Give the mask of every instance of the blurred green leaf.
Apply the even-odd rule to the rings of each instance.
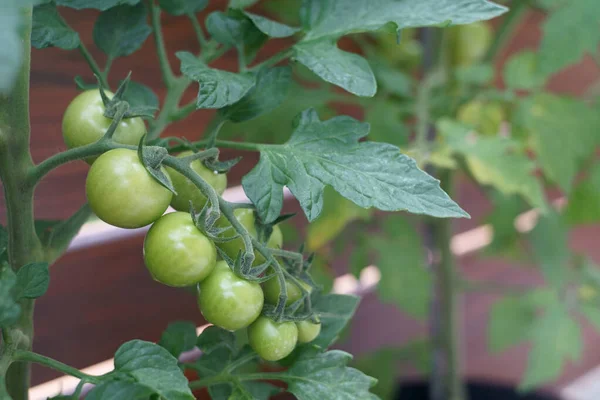
[[[549,212],[539,218],[535,227],[531,232],[529,236],[534,257],[539,265],[547,283],[556,288],[562,287],[566,282],[571,256],[571,252],[568,246],[568,233],[563,218],[555,212]]]
[[[365,122],[370,123],[370,128],[369,139],[373,141],[390,143],[399,147],[403,147],[408,143],[410,135],[410,128],[402,121],[400,109],[398,103],[390,100],[380,100],[375,102],[372,106],[367,108],[365,112]]]
[[[545,77],[538,72],[537,67],[538,58],[536,53],[532,51],[523,51],[512,56],[504,66],[504,80],[507,87],[513,89],[519,89],[530,90],[542,87],[545,83]]]
[[[181,353],[191,350],[195,347],[197,337],[196,332],[196,328],[193,323],[184,321],[176,321],[169,324],[166,329],[162,334],[158,344],[167,350],[175,357],[179,357]]]
[[[97,19],[93,31],[93,36],[95,44],[111,59],[119,57],[127,56],[140,49],[143,44],[152,31],[150,27],[147,23],[147,9],[142,3],[135,6],[124,5],[115,7],[103,12]]]
[[[360,300],[357,296],[334,294],[315,294],[313,301],[313,311],[318,314],[321,320],[322,328],[319,336],[310,344],[325,349],[332,345],[349,322],[357,309]]]
[[[55,0],[57,5],[64,6],[76,9],[86,9],[88,8],[97,9],[101,11],[104,11],[117,6],[124,5],[128,5],[132,6],[137,4],[141,2],[141,0]]]
[[[535,312],[536,310],[526,297],[505,297],[494,303],[490,312],[490,318],[488,326],[488,346],[494,352],[501,352],[506,350],[512,346],[527,339],[534,322]]]
[[[62,18],[58,12],[55,4],[50,3],[35,6],[33,13],[33,23],[31,37],[31,42],[33,46],[39,49],[55,46],[67,50],[75,49],[79,46],[80,42],[78,33],[69,27]]]
[[[600,221],[600,163],[596,163],[588,173],[586,178],[578,182],[568,199],[568,203],[565,212],[566,221],[571,224],[586,224],[595,223]]]
[[[522,251],[520,242],[521,238],[521,233],[515,228],[515,220],[519,215],[527,210],[528,206],[519,196],[505,196],[498,192],[493,191],[491,198],[493,205],[491,213],[486,217],[486,221],[492,226],[493,232],[492,242],[484,249],[485,254],[497,256],[497,255],[520,256]]]
[[[158,0],[160,7],[169,14],[177,16],[194,14],[203,10],[208,4],[208,0]]]
[[[488,84],[493,80],[494,76],[494,66],[490,64],[476,64],[474,65],[464,66],[460,66],[456,68],[455,74],[457,80],[465,84],[482,85]]]
[[[245,60],[248,63],[254,59],[258,51],[264,44],[269,37],[261,32],[248,17],[247,17],[239,10],[231,9],[226,13],[217,10],[208,15],[205,22],[206,28],[212,37],[218,42],[225,45],[234,47],[243,52]]]
[[[2,42],[2,46],[0,46],[0,95],[6,95],[12,90],[23,59],[23,51],[19,32],[22,21],[21,4],[20,0],[6,0],[2,6],[2,14],[0,18],[0,38]]]
[[[411,77],[400,70],[389,66],[383,63],[374,63],[369,56],[369,61],[378,84],[382,89],[397,96],[404,97],[409,97],[412,95],[413,81]]]

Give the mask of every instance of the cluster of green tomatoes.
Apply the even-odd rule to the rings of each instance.
[[[208,200],[189,179],[172,169],[164,168],[163,172],[169,177],[177,195],[168,190],[152,177],[140,160],[135,150],[118,148],[86,161],[91,164],[86,183],[86,194],[90,207],[100,219],[114,226],[124,228],[138,228],[152,224],[144,242],[144,261],[154,280],[173,287],[186,287],[198,285],[198,304],[205,319],[215,325],[231,332],[246,328],[250,345],[265,360],[274,361],[282,359],[291,353],[298,342],[303,343],[313,341],[321,331],[321,324],[311,320],[279,323],[261,314],[264,304],[277,304],[281,288],[276,276],[261,284],[244,279],[236,274],[224,260],[218,260],[217,248],[234,260],[245,245],[233,228],[223,230],[222,236],[233,240],[215,243],[200,231],[188,211],[191,203],[195,209],[201,209]],[[94,143],[104,136],[113,121],[103,116],[105,108],[98,89],[80,93],[66,109],[63,121],[63,136],[68,147],[72,148]],[[122,120],[112,139],[120,144],[137,145],[146,131],[143,119],[136,117]],[[194,160],[190,167],[221,195],[227,186],[227,176],[210,170],[199,160]],[[234,215],[252,237],[258,238],[254,210],[246,208],[235,208]],[[286,281],[287,306],[302,298],[302,290],[294,283]],[[281,248],[283,243],[281,228],[275,225],[267,242],[267,248]],[[230,222],[222,215],[216,223],[219,228],[231,227]],[[265,261],[263,256],[256,253],[255,265]],[[170,204],[177,212],[164,214]],[[311,285],[300,281],[306,291],[311,291]],[[190,156],[191,152],[181,153],[178,157]]]

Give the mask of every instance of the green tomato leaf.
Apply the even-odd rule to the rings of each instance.
[[[198,82],[200,86],[196,104],[197,109],[214,108],[222,108],[235,103],[242,99],[255,84],[255,78],[250,74],[239,74],[211,68],[198,59],[190,53],[186,52],[179,52],[175,54],[181,61],[181,72],[192,80]]]
[[[491,196],[493,207],[491,213],[486,217],[486,221],[490,224],[493,230],[493,239],[489,246],[484,249],[486,255],[499,256],[519,256],[522,252],[522,239],[521,234],[516,228],[514,222],[519,215],[530,208],[522,198],[516,195],[510,196],[505,196],[498,192],[494,191]]]
[[[546,80],[544,76],[538,72],[537,68],[538,60],[537,54],[532,51],[523,51],[512,56],[504,66],[504,80],[507,87],[514,89],[532,90],[543,86]]]
[[[519,149],[519,143],[509,138],[498,136],[493,137],[477,135],[470,127],[447,119],[438,122],[438,129],[452,151],[464,157],[470,171],[478,182],[492,186],[505,195],[517,194],[521,196],[532,206],[545,210],[547,206],[542,186],[538,179],[534,176],[535,164],[530,160],[525,152]]]
[[[161,338],[158,344],[164,348],[176,358],[183,352],[191,350],[195,347],[197,338],[195,325],[193,323],[184,321],[177,321],[169,324],[166,330],[162,333]]]
[[[527,339],[532,326],[534,323],[535,309],[532,305],[526,298],[514,297],[505,297],[493,304],[490,313],[490,319],[488,327],[488,344],[490,349],[494,352],[501,352],[518,343]]]
[[[381,279],[377,288],[378,294],[383,302],[394,304],[410,315],[420,320],[425,320],[429,314],[429,308],[431,297],[433,282],[431,274],[426,267],[424,248],[420,236],[413,226],[403,216],[393,217],[386,221],[394,225],[394,232],[388,237],[377,236],[369,240],[370,247],[378,253],[377,265],[381,273]],[[398,282],[410,282],[409,286],[404,284],[402,290],[398,290]]]
[[[402,115],[397,102],[392,100],[378,99],[380,101],[376,101],[370,107],[366,108],[364,120],[370,124],[369,138],[373,141],[389,143],[399,147],[406,146],[409,141],[411,132],[408,126],[403,123]]]
[[[228,6],[228,8],[242,9],[253,5],[259,1],[257,0],[230,0]]]
[[[596,0],[571,0],[551,13],[542,26],[543,36],[539,51],[538,73],[547,76],[581,60],[585,54],[597,54],[600,41],[600,29],[596,29],[600,23],[600,9]]]
[[[567,281],[569,262],[571,258],[571,252],[568,246],[568,233],[562,216],[555,212],[549,212],[539,218],[535,227],[531,232],[529,236],[535,260],[539,264],[544,277],[548,284],[552,285],[556,288],[561,288]]]
[[[132,6],[137,4],[141,2],[141,0],[55,0],[56,4],[60,6],[64,6],[76,9],[86,9],[88,8],[97,9],[101,11],[104,11],[117,6],[123,5],[127,5]]]
[[[8,247],[8,233],[5,228],[1,225],[0,226],[0,266],[2,265],[3,261],[7,260],[7,255],[6,251]]]
[[[581,329],[576,321],[571,318],[563,304],[557,303],[547,308],[543,315],[534,322],[530,337],[532,345],[528,358],[527,368],[520,385],[520,390],[529,390],[535,387],[553,380],[559,376],[565,361],[576,361],[581,357],[582,345]]]
[[[208,0],[158,0],[159,5],[163,10],[172,15],[178,16],[185,15],[189,15],[194,14],[201,11],[206,8],[208,4]]]
[[[245,192],[257,207],[258,212],[263,221],[269,223],[279,216],[283,202],[283,187],[287,186],[300,203],[309,221],[315,220],[321,212],[323,205],[323,192],[325,185],[331,185],[338,193],[364,208],[375,207],[382,210],[393,211],[406,210],[410,212],[441,217],[462,217],[469,216],[439,188],[439,182],[419,169],[415,161],[400,153],[397,147],[383,143],[357,141],[367,135],[370,126],[347,116],[339,116],[324,122],[320,121],[315,109],[308,109],[295,120],[296,128],[291,138],[283,145],[270,145],[261,147],[261,156],[258,164],[242,181]]]
[[[16,303],[13,294],[13,288],[15,287],[17,280],[15,273],[11,270],[7,263],[2,266],[0,264],[0,327],[5,327],[13,325],[18,319],[20,315],[21,309],[20,305]]]
[[[244,12],[244,15],[248,17],[257,28],[263,33],[268,36],[275,38],[282,38],[291,36],[298,32],[300,28],[291,27],[287,25],[274,21],[262,16],[248,12]]]
[[[147,400],[155,393],[152,388],[138,383],[126,380],[110,380],[101,383],[95,386],[85,398],[89,400]]]
[[[345,34],[377,30],[392,22],[398,32],[403,28],[455,24],[467,24],[476,21],[490,19],[508,11],[505,7],[493,3],[486,0],[420,0],[419,2],[390,0],[304,0],[302,5],[301,14],[303,25],[308,31],[304,40],[312,40],[324,37],[339,37]]]
[[[0,16],[0,37],[2,44],[0,47],[0,95],[9,93],[12,89],[23,59],[23,51],[19,31],[22,20],[22,15],[20,9],[21,5],[19,0],[9,0],[4,2],[2,9],[2,13]]]
[[[193,400],[194,398],[188,386],[188,381],[179,367],[177,360],[164,348],[156,344],[139,340],[133,340],[122,345],[117,351],[114,359],[115,371],[126,374],[134,380],[127,382],[128,386],[124,386],[122,390],[130,390],[137,395],[143,392],[156,394],[167,400]],[[99,397],[99,399],[106,399],[114,397]],[[134,388],[126,389],[133,384]],[[149,389],[144,392],[143,388]]]
[[[140,49],[143,44],[152,31],[150,27],[147,23],[147,12],[146,8],[142,3],[135,6],[124,5],[115,7],[103,12],[98,18],[94,26],[93,33],[94,42],[108,57],[112,59],[129,55]]]
[[[71,50],[77,48],[81,42],[78,33],[68,26],[57,11],[56,5],[52,3],[35,6],[33,13],[33,21],[31,37],[31,42],[33,46],[39,49],[55,46],[67,50]]]
[[[291,68],[287,67],[277,67],[269,69],[264,69],[259,72],[256,78],[256,84],[240,101],[219,111],[224,118],[230,121],[238,123],[250,120],[275,109],[284,101],[288,94],[291,83]]]
[[[228,400],[268,400],[282,390],[270,384],[263,382],[254,382],[250,381],[248,382],[241,382],[235,386],[232,393],[228,398]]]
[[[371,65],[377,81],[379,85],[388,91],[400,97],[411,97],[412,91],[413,81],[410,76],[396,68],[380,63],[372,63]]]
[[[476,64],[474,65],[462,66],[458,66],[455,71],[455,75],[457,80],[465,84],[480,85],[485,85],[490,83],[494,78],[495,71],[494,70],[494,66],[491,64]]]
[[[596,163],[588,173],[587,177],[579,182],[577,184],[569,197],[567,206],[565,212],[565,217],[570,224],[588,224],[600,221],[600,163]]]
[[[600,332],[600,309],[598,309],[597,305],[593,304],[581,304],[578,306],[578,310],[587,320],[594,328],[596,332]]]
[[[321,320],[322,328],[319,335],[311,344],[325,349],[332,345],[346,326],[353,316],[360,301],[358,297],[349,295],[331,294],[326,295],[318,294],[313,300],[313,311],[318,314]]]
[[[531,101],[525,102],[521,105],[524,109],[525,127],[530,130],[534,149],[543,171],[547,177],[558,184],[562,190],[569,193],[576,175],[583,162],[593,155],[599,140],[597,129],[600,121],[596,111],[591,109],[583,102],[575,99],[548,94],[541,94],[534,97]]]
[[[301,354],[292,366],[280,377],[288,383],[288,391],[295,395],[299,400],[376,400],[377,396],[369,392],[370,388],[376,384],[377,380],[364,374],[358,370],[347,366],[352,357],[350,354],[337,350],[321,353],[314,350],[307,350]]]
[[[151,88],[141,83],[134,81],[129,81],[127,89],[123,96],[122,100],[127,101],[132,108],[145,107],[153,110],[157,110],[160,105],[158,97]],[[121,80],[120,84],[123,82]]]
[[[42,296],[48,289],[50,277],[47,263],[32,263],[22,266],[17,272],[17,279],[14,291],[14,297],[17,301],[22,298],[34,299]]]
[[[356,54],[343,51],[337,47],[334,40],[328,39],[318,40],[294,45],[294,59],[308,68],[325,81],[341,87],[351,93],[360,96],[370,97],[374,96],[377,90],[377,85],[374,74],[366,60],[362,57]]]
[[[205,353],[210,353],[214,350],[223,347],[227,349],[231,352],[236,352],[236,342],[235,335],[231,332],[215,326],[211,326],[206,328],[197,339],[196,346]]]
[[[212,37],[218,42],[222,44],[234,47],[243,52],[246,62],[252,61],[258,51],[266,41],[269,38],[255,26],[254,23],[239,10],[232,9],[227,13],[217,11],[208,15],[205,22],[206,28]]]

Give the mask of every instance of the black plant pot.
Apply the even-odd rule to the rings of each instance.
[[[468,382],[467,387],[469,400],[560,400],[556,396],[539,392],[526,394],[520,394],[512,387],[492,383],[480,382]],[[395,400],[429,400],[428,384],[424,382],[410,382],[401,384],[396,395]]]

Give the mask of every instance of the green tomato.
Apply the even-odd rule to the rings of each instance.
[[[480,133],[486,135],[496,135],[499,133],[502,123],[507,120],[508,117],[504,106],[499,102],[485,102],[478,100],[474,100],[465,104],[459,108],[457,115],[458,120],[472,126]]]
[[[113,149],[99,156],[90,169],[86,181],[86,195],[92,211],[102,220],[112,225],[123,228],[139,228],[152,223],[162,216],[168,207],[173,194],[151,176],[139,159],[136,151],[127,149]]]
[[[207,199],[193,182],[181,174],[168,167],[166,169],[170,177],[177,195],[174,195],[170,206],[179,211],[189,211],[190,201],[192,202],[195,209],[199,211],[206,204]],[[191,163],[191,168],[210,185],[214,188],[216,192],[220,195],[224,192],[227,186],[227,178],[225,174],[219,174],[206,168],[199,159]],[[187,151],[178,155],[178,159],[184,157],[194,154],[192,151]]]
[[[236,208],[234,212],[235,217],[254,239],[257,237],[254,212],[252,209],[242,208]],[[244,243],[241,237],[236,238],[227,242],[217,243],[215,244],[232,259],[236,259],[239,251],[244,249]],[[216,225],[221,228],[231,227],[221,235],[224,238],[229,238],[234,236],[238,233],[232,228],[226,217],[222,215],[217,221]]]
[[[190,214],[183,212],[175,212],[163,216],[152,225],[144,241],[144,261],[150,273],[154,279],[166,285],[180,287],[193,285],[205,279],[214,269],[217,255],[214,243],[205,236],[195,225]]]
[[[456,66],[470,66],[482,60],[487,52],[493,40],[493,33],[490,27],[484,22],[476,22],[466,25],[462,25],[454,26],[449,29],[452,63]]]
[[[249,343],[253,350],[263,359],[269,361],[277,361],[282,359],[289,355],[294,349],[298,340],[298,330],[294,322],[289,322],[277,323],[264,316],[260,316],[248,329],[248,337]]]
[[[308,319],[304,321],[296,322],[296,324],[298,331],[298,342],[303,343],[307,343],[313,341],[319,334],[321,330],[321,323],[314,323]]]
[[[259,317],[264,303],[263,291],[258,283],[248,281],[237,276],[224,261],[218,261],[214,270],[205,280],[200,283],[200,289],[198,297],[198,304],[203,315],[208,322],[227,330],[234,331],[247,327]]]
[[[283,247],[283,234],[280,227],[276,224],[273,228],[272,232],[267,243],[267,247],[271,248],[275,248],[278,249]]]
[[[265,297],[265,301],[270,304],[277,304],[280,292],[280,285],[278,280],[276,276],[266,281],[263,285],[263,289]],[[286,306],[291,304],[298,300],[302,297],[302,293],[299,287],[293,283],[286,279],[286,288],[288,297],[286,302]],[[310,293],[312,291],[312,287],[305,282],[300,280],[301,285]],[[270,269],[267,273],[272,274],[274,270]]]
[[[104,117],[105,108],[101,98],[99,90],[95,89],[86,91],[75,97],[67,108],[63,117],[62,127],[64,140],[68,148],[74,148],[90,144],[95,142],[102,138],[112,123],[111,119]],[[142,137],[146,132],[145,123],[140,117],[122,119],[112,138],[119,143],[133,145],[138,145]],[[106,90],[107,97],[112,98],[114,94]],[[96,158],[91,158],[87,160],[91,164]]]

